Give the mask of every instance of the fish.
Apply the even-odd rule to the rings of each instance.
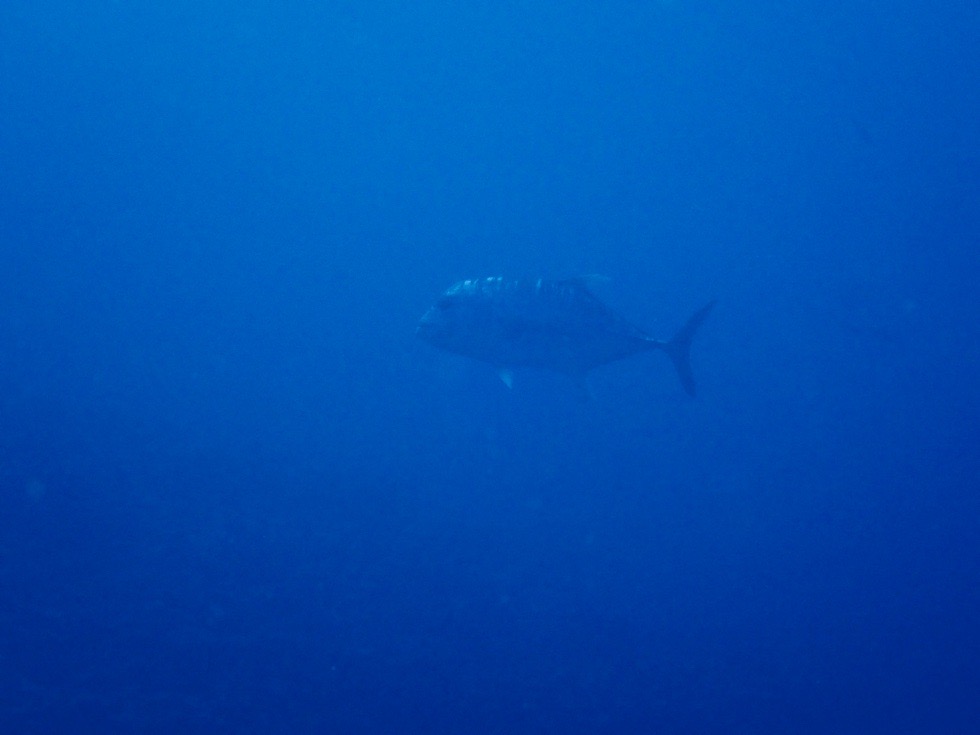
[[[584,278],[558,280],[487,277],[459,281],[448,289],[422,317],[416,331],[417,337],[439,349],[487,363],[497,368],[508,387],[512,385],[514,369],[539,368],[569,375],[581,382],[587,372],[600,366],[647,351],[661,351],[671,360],[685,392],[691,396],[697,395],[690,357],[692,339],[716,304],[713,300],[694,313],[668,341],[654,338],[608,307],[590,291]]]

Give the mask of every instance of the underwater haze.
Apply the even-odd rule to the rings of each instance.
[[[976,2],[635,2],[391,1],[285,2],[4,0],[0,13],[0,724],[3,733],[389,733],[974,734],[980,730],[980,9]],[[594,295],[654,338],[667,340],[704,304],[718,302],[691,345],[698,397],[688,397],[663,353],[643,353],[590,371],[587,397],[568,374],[518,369],[509,389],[491,366],[441,351],[415,337],[419,319],[455,281],[485,277],[571,279],[598,274]]]

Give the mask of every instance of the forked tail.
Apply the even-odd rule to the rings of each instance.
[[[668,341],[656,341],[656,345],[666,353],[673,363],[683,386],[686,392],[692,396],[696,396],[696,388],[690,361],[690,349],[693,337],[712,309],[716,302],[712,301],[695,313],[677,333]]]

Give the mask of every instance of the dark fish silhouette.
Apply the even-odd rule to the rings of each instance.
[[[538,279],[514,280],[492,277],[462,281],[451,287],[421,319],[417,332],[420,338],[439,348],[489,363],[500,369],[502,379],[510,386],[510,369],[527,367],[551,369],[577,377],[598,366],[652,349],[661,350],[672,360],[686,393],[695,396],[695,385],[690,363],[690,347],[693,336],[714,306],[714,301],[699,309],[669,341],[654,339],[611,310],[589,291],[581,279],[554,281]]]

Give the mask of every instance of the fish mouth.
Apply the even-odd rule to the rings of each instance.
[[[415,337],[431,344],[437,344],[445,338],[445,327],[439,313],[434,310],[429,310],[420,320],[415,331]]]
[[[418,338],[424,338],[429,335],[434,331],[434,326],[432,320],[431,312],[427,312],[420,320],[415,331],[415,336]]]

